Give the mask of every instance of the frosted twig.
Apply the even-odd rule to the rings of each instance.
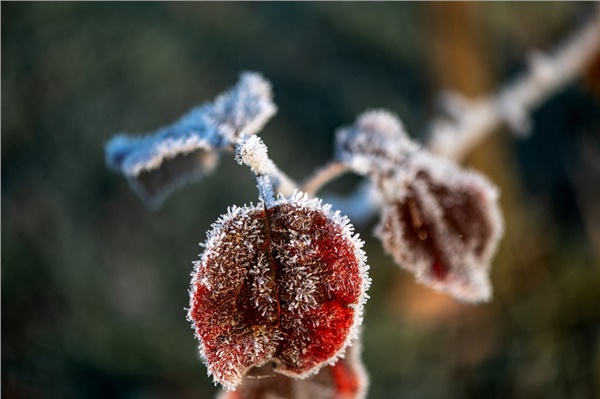
[[[324,185],[347,172],[351,170],[344,164],[337,161],[332,161],[319,169],[305,181],[301,190],[311,196],[314,196],[320,189]]]
[[[519,77],[494,94],[473,101],[454,93],[446,96],[445,101],[450,118],[439,118],[433,122],[428,147],[433,152],[451,159],[460,159],[496,128],[505,123],[518,132],[528,132],[530,123],[527,116],[547,98],[575,79],[590,62],[600,49],[600,7],[597,7],[589,23],[576,33],[552,54],[546,55],[536,52],[531,54],[528,69]]]
[[[257,136],[242,136],[239,140],[236,149],[236,161],[241,164],[245,164],[251,168],[256,177],[259,190],[263,199],[268,202],[270,196],[263,197],[262,194],[267,192],[265,184],[271,186],[270,191],[274,187],[276,191],[283,193],[285,195],[290,195],[298,188],[297,184],[278,168],[268,156],[268,149],[262,140]]]

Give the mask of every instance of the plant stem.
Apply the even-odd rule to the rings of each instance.
[[[342,175],[350,170],[345,164],[337,161],[332,161],[314,172],[312,176],[308,178],[302,186],[301,190],[310,196],[314,196],[321,188],[329,182]]]
[[[291,195],[299,186],[277,167],[273,161],[268,156],[268,149],[262,140],[257,136],[243,136],[238,141],[236,148],[236,159],[240,164],[244,164],[250,167],[252,171],[256,176],[259,192],[266,194],[270,191],[278,191],[285,195]],[[267,197],[262,199],[267,201]]]

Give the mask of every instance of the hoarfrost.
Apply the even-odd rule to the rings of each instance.
[[[393,114],[384,110],[373,110],[362,113],[354,125],[339,129],[336,135],[336,157],[357,173],[362,174],[368,174],[383,169],[388,169],[392,165],[397,163],[408,152],[415,150],[417,146],[408,137],[399,119]]]
[[[260,367],[252,369],[244,378],[240,386],[233,392],[220,391],[216,399],[312,399],[316,398],[327,399],[365,399],[368,383],[368,378],[360,358],[360,349],[357,341],[347,349],[343,357],[333,364],[324,366],[315,374],[303,379],[291,378],[277,373],[272,364],[266,364]]]
[[[257,133],[276,112],[276,108],[273,102],[270,84],[258,74],[246,72],[242,74],[236,86],[220,96],[213,102],[194,108],[176,122],[144,136],[130,136],[120,133],[106,144],[106,161],[109,167],[124,174],[131,186],[151,208],[157,208],[171,192],[186,184],[200,179],[213,171],[218,163],[220,152],[233,146],[240,135],[251,135]]]
[[[462,169],[450,162],[436,157],[424,151],[412,155],[410,161],[392,175],[378,178],[378,183],[385,201],[380,223],[376,231],[385,248],[401,266],[412,272],[419,281],[435,289],[449,293],[461,301],[478,302],[491,300],[492,291],[489,279],[490,262],[503,230],[502,220],[497,202],[499,193],[493,185],[480,174]]]
[[[233,207],[214,223],[208,235],[200,261],[195,263],[188,316],[200,342],[200,351],[213,378],[227,389],[232,389],[239,385],[247,371],[273,361],[277,373],[299,378],[304,378],[315,373],[323,366],[335,362],[355,339],[362,319],[362,311],[370,281],[367,273],[366,258],[361,248],[363,244],[355,234],[347,219],[320,202],[301,193],[295,193],[289,198],[280,195],[270,206]]]
[[[253,136],[242,135],[237,142],[235,158],[239,164],[244,164],[250,167],[255,176],[261,199],[269,205],[274,198],[274,188],[286,193],[292,193],[297,185],[286,175],[280,170],[268,156],[268,151],[267,147],[259,137]]]
[[[268,156],[268,150],[266,146],[258,136],[242,136],[238,143],[236,151],[236,161],[241,164],[245,164],[251,167],[253,171],[258,174],[262,174],[267,173],[271,166],[271,161]]]
[[[381,220],[376,232],[384,247],[402,267],[412,272],[419,281],[436,289],[449,293],[460,300],[471,302],[488,301],[491,297],[491,286],[489,280],[490,261],[502,233],[503,226],[497,201],[498,193],[491,183],[480,174],[462,169],[453,163],[435,156],[422,149],[406,135],[398,118],[386,111],[368,111],[361,115],[353,126],[338,131],[336,145],[338,159],[357,172],[368,175],[375,184],[383,199]],[[460,102],[454,101],[454,108],[460,109]]]

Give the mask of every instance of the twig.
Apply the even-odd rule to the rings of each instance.
[[[505,123],[518,132],[528,131],[530,123],[528,115],[547,98],[575,79],[590,62],[600,49],[600,7],[598,7],[589,23],[577,32],[551,55],[535,53],[530,56],[529,68],[517,79],[492,95],[474,100],[469,100],[455,93],[445,96],[445,103],[451,118],[440,118],[433,123],[428,147],[432,152],[456,160],[460,159],[496,128]]]
[[[291,195],[299,186],[277,167],[273,161],[268,156],[268,151],[266,146],[258,136],[248,136],[244,135],[238,141],[236,148],[236,159],[238,163],[246,165],[250,167],[256,178],[260,196],[267,204],[274,196],[273,190],[280,192],[285,195]]]
[[[314,196],[319,190],[323,186],[334,179],[342,175],[350,170],[345,164],[337,161],[332,161],[318,170],[310,177],[306,181],[302,186],[302,191],[306,193],[310,196]]]

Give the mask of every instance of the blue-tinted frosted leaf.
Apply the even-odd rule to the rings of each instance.
[[[236,86],[220,96],[213,102],[194,108],[173,124],[166,126],[146,135],[134,137],[120,133],[106,144],[106,158],[108,166],[124,174],[128,179],[132,188],[152,207],[157,207],[175,189],[189,182],[197,180],[213,171],[218,161],[219,154],[222,150],[231,148],[242,134],[249,135],[257,133],[276,112],[276,108],[273,102],[270,84],[259,75],[254,73],[244,73]]]

